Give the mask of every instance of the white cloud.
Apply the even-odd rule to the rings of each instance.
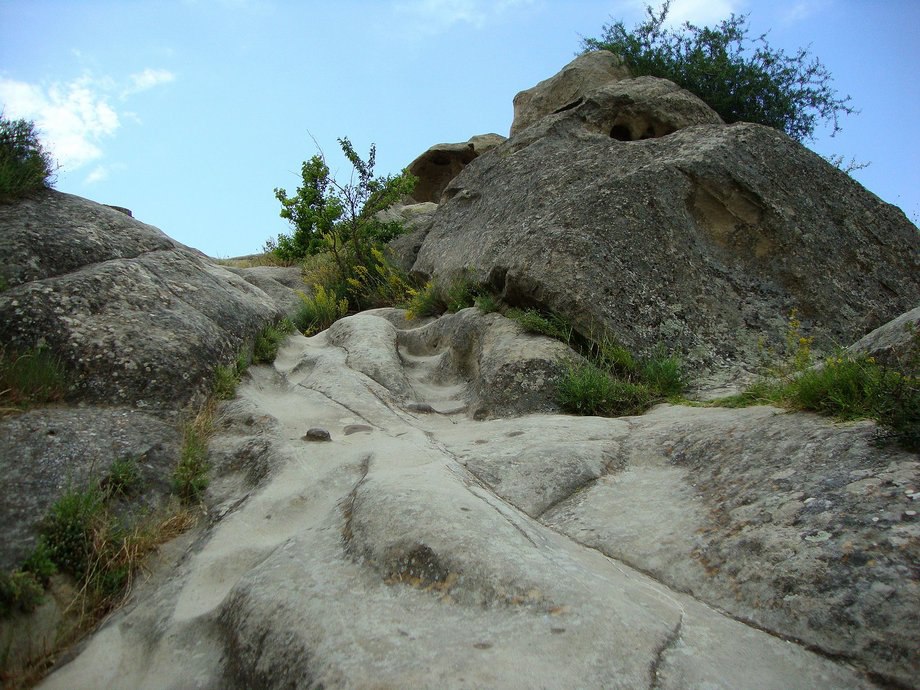
[[[434,33],[448,28],[456,23],[467,23],[479,29],[490,21],[494,21],[506,12],[533,5],[536,0],[406,0],[395,4],[396,11],[409,16],[417,22],[417,28],[427,33]]]
[[[831,3],[827,0],[799,0],[791,5],[783,14],[783,21],[787,23],[795,23],[806,19],[828,8]]]
[[[85,184],[92,184],[100,182],[108,178],[111,170],[105,166],[100,165],[93,169],[87,176],[84,181]]]
[[[132,94],[148,90],[162,84],[169,83],[175,80],[175,75],[168,70],[147,68],[141,72],[130,75],[131,85],[122,93],[123,97]]]
[[[713,25],[729,17],[731,13],[740,14],[742,10],[742,2],[738,0],[674,0],[670,8],[668,19],[668,24],[677,25],[687,22],[699,26]]]
[[[120,116],[110,103],[113,93],[121,92],[122,98],[175,80],[175,75],[167,70],[149,68],[129,76],[127,87],[119,89],[117,82],[109,77],[94,77],[87,75],[66,83],[33,84],[0,77],[0,100],[5,116],[14,119],[23,118],[36,122],[42,142],[65,171],[73,171],[99,160],[103,155],[102,142],[115,134],[122,125],[122,116],[139,124],[140,118],[136,113],[127,111]],[[97,182],[104,179],[103,167],[97,166],[87,177],[87,182]]]
[[[55,83],[47,87],[0,77],[0,97],[7,117],[34,120],[41,133],[42,140],[57,161],[63,168],[71,170],[79,168],[101,157],[102,151],[99,144],[102,139],[113,135],[120,126],[118,115],[109,104],[103,87],[86,76],[65,84]]]

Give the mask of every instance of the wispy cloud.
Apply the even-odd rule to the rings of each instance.
[[[743,13],[747,0],[672,0],[666,22],[668,26],[675,27],[687,22],[697,25],[711,25],[729,17],[733,13],[738,14]],[[647,0],[622,0],[616,5],[614,15],[618,16],[630,12],[644,19],[645,15],[645,9],[650,3],[657,13],[660,3]],[[628,27],[630,22],[626,21]]]
[[[127,86],[119,89],[117,82],[111,78],[86,75],[66,83],[34,84],[0,77],[0,101],[6,117],[33,120],[40,131],[43,142],[56,160],[67,171],[73,171],[97,161],[104,156],[102,146],[105,140],[115,135],[122,125],[122,120],[111,102],[114,93],[121,93],[122,97],[150,89],[176,79],[172,73],[159,69],[146,69],[129,77]],[[87,182],[97,182],[104,179],[103,167],[98,166],[87,177]],[[128,114],[128,120],[138,120],[136,115]]]
[[[162,84],[170,83],[175,80],[175,75],[168,70],[147,68],[141,72],[130,75],[130,85],[123,92],[122,97],[148,90]]]
[[[416,23],[418,29],[427,33],[436,33],[459,23],[465,23],[479,28],[511,11],[534,5],[536,0],[405,0],[395,3],[394,7],[397,12],[408,17]]]
[[[791,4],[791,5],[782,15],[783,21],[788,24],[796,23],[807,19],[827,9],[832,3],[828,0],[799,0]]]

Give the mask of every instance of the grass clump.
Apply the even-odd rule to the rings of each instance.
[[[206,405],[196,417],[185,425],[183,432],[183,442],[179,460],[173,474],[173,490],[184,503],[193,503],[200,500],[209,483],[208,474],[210,467],[208,460],[208,439],[213,429],[213,420],[214,410],[213,405]]]
[[[787,331],[785,357],[769,367],[761,379],[738,395],[714,401],[713,405],[735,407],[759,404],[769,404],[831,416],[843,421],[862,419],[874,419],[885,428],[888,436],[909,450],[920,451],[920,331],[913,328],[907,353],[896,366],[884,366],[867,354],[841,351],[814,367],[811,348],[812,338],[801,335],[801,324],[794,309],[790,315]]]
[[[0,618],[6,618],[17,612],[27,613],[33,611],[44,599],[44,587],[32,572],[21,570],[15,570],[9,573],[0,571]]]
[[[284,338],[294,330],[294,325],[289,319],[282,319],[278,324],[268,326],[261,331],[256,337],[253,348],[252,362],[258,364],[262,363],[269,364],[274,362],[280,345]]]
[[[475,306],[480,299],[490,298],[494,307],[493,311],[497,311],[497,304],[488,292],[465,274],[445,285],[434,281],[428,281],[421,289],[414,291],[407,308],[407,318],[411,319],[432,316],[438,316],[446,312],[454,313],[463,309]]]
[[[553,314],[545,314],[536,309],[529,308],[524,310],[513,308],[506,311],[505,316],[519,323],[523,328],[529,332],[554,338],[566,343],[571,343],[574,328],[563,319]]]
[[[294,320],[296,327],[307,336],[313,335],[326,329],[339,319],[348,314],[348,298],[339,298],[333,290],[327,290],[322,284],[315,284],[312,297],[300,292],[303,304]]]
[[[27,408],[36,405],[56,401],[63,398],[69,384],[67,373],[61,361],[47,349],[40,347],[20,353],[6,347],[0,347],[0,408],[7,411]]]
[[[557,385],[557,401],[563,409],[574,414],[587,415],[613,416],[638,414],[644,411],[655,398],[653,391],[647,384],[613,376],[610,371],[590,360],[577,363],[570,363]]]

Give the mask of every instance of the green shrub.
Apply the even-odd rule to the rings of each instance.
[[[215,369],[213,385],[212,386],[212,393],[218,400],[229,400],[233,399],[240,381],[240,374],[237,366],[232,366],[218,365]]]
[[[726,123],[742,121],[763,124],[785,132],[798,141],[812,139],[818,120],[831,121],[835,134],[839,129],[840,115],[856,112],[848,105],[850,96],[840,98],[831,86],[831,75],[818,59],[811,57],[807,49],[800,49],[791,55],[770,46],[764,34],[751,41],[746,16],[732,15],[714,27],[698,27],[686,22],[677,29],[666,28],[665,21],[671,5],[668,0],[656,11],[648,5],[646,20],[628,31],[621,20],[604,26],[601,38],[585,38],[581,46],[586,50],[606,49],[620,56],[635,76],[649,75],[668,79],[697,95],[714,109]]]
[[[453,313],[474,306],[477,297],[481,289],[481,287],[464,275],[447,286],[444,292],[444,298],[448,312]]]
[[[38,137],[34,123],[23,119],[11,120],[0,114],[0,202],[7,202],[43,188],[52,186],[55,169],[51,156],[43,147]]]
[[[68,387],[68,377],[60,360],[44,347],[18,353],[0,345],[0,406],[22,407],[59,400],[63,397]]]
[[[39,533],[47,547],[51,559],[60,571],[69,574],[78,579],[82,579],[88,571],[93,551],[93,532],[105,519],[104,494],[97,488],[92,486],[84,490],[70,488],[54,503],[39,528]]]
[[[504,315],[518,323],[529,332],[554,338],[567,343],[571,341],[573,333],[573,327],[562,318],[552,314],[546,315],[535,309],[509,309]]]
[[[304,293],[300,293],[303,304],[295,317],[294,322],[299,330],[308,336],[323,331],[348,313],[348,301],[345,297],[340,299],[333,291],[327,291],[323,285],[316,284],[314,288],[313,295],[309,296]]]
[[[428,281],[423,287],[415,292],[408,304],[406,318],[413,319],[438,316],[442,314],[448,309],[441,290],[436,285],[433,281]]]
[[[569,365],[557,383],[557,401],[563,409],[574,414],[616,416],[642,413],[653,401],[653,393],[647,385],[613,377],[608,371],[594,363],[585,361]]]
[[[47,584],[51,577],[59,571],[54,562],[51,550],[46,541],[43,537],[39,537],[32,551],[22,564],[22,570],[33,574],[37,580],[43,584]]]
[[[8,617],[17,611],[29,613],[34,610],[43,600],[44,588],[32,573],[16,570],[9,573],[0,571],[0,618]]]
[[[131,496],[138,490],[140,482],[140,473],[136,459],[130,456],[114,459],[108,471],[100,484],[106,499]]]

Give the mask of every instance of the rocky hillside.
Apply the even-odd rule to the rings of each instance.
[[[763,405],[737,409],[663,404],[640,416],[605,418],[562,415],[554,397],[557,380],[576,354],[561,342],[528,333],[512,319],[470,308],[435,319],[411,320],[398,308],[352,314],[314,337],[290,335],[272,365],[251,366],[233,399],[218,404],[209,445],[210,483],[200,498],[198,525],[160,548],[122,605],[84,642],[57,656],[42,688],[156,687],[837,688],[920,687],[920,522],[920,462],[916,454],[879,441],[874,421],[847,422]],[[447,278],[465,271],[492,286],[508,304],[552,309],[591,334],[603,328],[640,352],[663,342],[682,351],[706,384],[733,382],[756,364],[757,338],[780,339],[793,306],[816,335],[893,361],[903,348],[905,323],[920,323],[919,233],[899,212],[782,135],[753,125],[726,126],[700,101],[662,80],[628,78],[609,55],[593,53],[516,98],[513,134],[433,147],[411,165],[423,180],[413,200],[388,212],[413,228],[392,245],[401,262],[419,275]],[[50,192],[0,208],[1,341],[11,352],[43,347],[58,356],[72,379],[62,401],[0,417],[2,564],[11,569],[31,550],[41,517],[65,488],[98,478],[121,457],[138,458],[144,490],[137,500],[153,510],[165,501],[183,440],[182,424],[213,386],[216,365],[229,365],[258,332],[297,306],[298,270],[225,268],[120,211],[68,195]],[[13,669],[53,644],[61,606],[51,597],[35,611],[0,621],[4,682],[19,682]]]

